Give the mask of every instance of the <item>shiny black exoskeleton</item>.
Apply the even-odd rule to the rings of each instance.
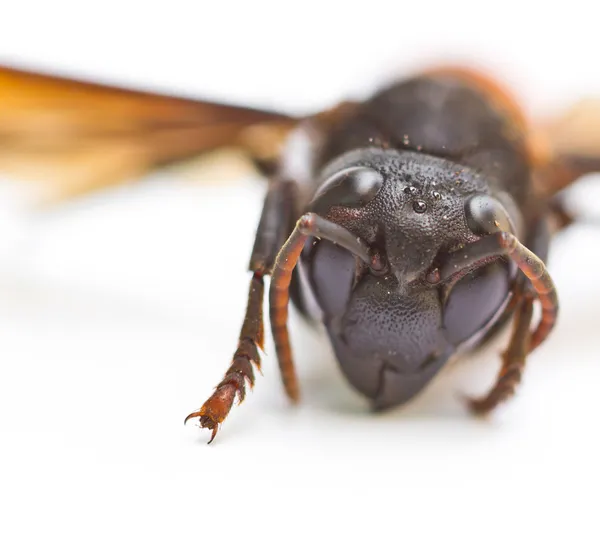
[[[512,395],[522,376],[527,354],[544,341],[556,322],[559,297],[544,263],[548,246],[549,192],[534,191],[534,174],[558,187],[577,172],[553,178],[534,164],[527,126],[516,105],[493,82],[466,70],[441,70],[395,84],[362,103],[347,103],[304,120],[291,132],[270,181],[250,263],[252,277],[246,314],[232,363],[211,397],[187,418],[200,417],[200,424],[215,435],[236,397],[243,398],[245,384],[254,382],[252,363],[260,365],[259,350],[263,342],[262,302],[265,276],[270,275],[269,302],[270,323],[284,388],[292,402],[300,398],[287,324],[289,296],[305,315],[323,323],[342,370],[349,382],[380,410],[408,402],[454,356],[485,341],[514,315],[515,324],[496,383],[484,397],[468,400],[471,411],[485,414]],[[533,329],[533,303],[538,302],[542,313]]]
[[[346,250],[326,240],[306,242],[296,276],[295,302],[306,312],[324,322],[340,366],[351,384],[374,402],[377,409],[402,404],[418,393],[454,354],[479,342],[489,330],[509,318],[505,309],[515,289],[518,268],[503,259],[488,260],[457,280],[438,285],[429,282],[426,275],[448,255],[484,235],[503,230],[529,241],[536,233],[535,251],[545,257],[548,239],[543,236],[544,228],[532,209],[526,223],[521,211],[528,203],[530,173],[521,134],[514,131],[507,111],[498,110],[483,93],[459,79],[444,75],[418,78],[387,89],[359,107],[329,131],[315,154],[314,177],[316,190],[302,210],[316,213],[346,228],[374,249],[386,267],[375,272]]]

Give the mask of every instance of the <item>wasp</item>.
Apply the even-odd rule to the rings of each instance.
[[[380,411],[401,405],[419,393],[448,361],[484,344],[512,320],[513,327],[496,382],[486,394],[467,403],[474,414],[486,414],[513,395],[523,373],[528,355],[547,339],[558,318],[558,293],[545,264],[551,236],[574,221],[561,202],[559,193],[587,173],[600,171],[600,108],[595,101],[584,101],[562,116],[541,124],[531,123],[513,96],[491,77],[470,68],[440,67],[394,82],[363,101],[344,103],[301,119],[271,111],[125,89],[0,66],[0,159],[20,175],[23,167],[43,169],[45,180],[54,180],[62,198],[131,180],[161,167],[225,147],[237,147],[246,153],[269,182],[249,266],[251,274],[248,300],[236,350],[225,375],[201,408],[187,416],[211,431],[210,444],[236,401],[243,402],[247,386],[253,387],[264,343],[263,308],[267,276],[270,323],[284,389],[293,403],[300,399],[287,323],[290,298],[306,318],[323,325],[345,378]],[[534,320],[534,306],[540,307],[539,319]]]

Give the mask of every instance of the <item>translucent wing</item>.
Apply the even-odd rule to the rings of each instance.
[[[62,198],[132,180],[161,166],[192,158],[208,151],[223,147],[239,147],[258,161],[267,161],[275,157],[285,134],[297,122],[292,117],[273,112],[131,90],[36,73],[0,66],[0,172],[51,184],[55,196]]]
[[[539,194],[550,196],[560,191],[585,174],[596,172],[600,172],[600,99],[590,99],[581,100],[568,110],[564,114],[544,123],[539,124],[533,132],[532,145],[532,150],[538,175],[536,180],[538,187]]]

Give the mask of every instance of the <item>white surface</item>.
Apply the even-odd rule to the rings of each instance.
[[[224,372],[235,345],[246,296],[248,276],[245,270],[263,190],[259,182],[240,180],[228,187],[197,188],[167,172],[135,187],[105,193],[40,216],[19,208],[10,186],[2,189],[0,258],[0,432],[3,445],[0,466],[1,544],[22,544],[326,544],[410,544],[598,544],[597,517],[600,451],[597,441],[600,410],[598,230],[579,226],[555,240],[550,265],[561,295],[562,315],[554,336],[532,357],[519,395],[486,422],[470,419],[463,410],[457,394],[485,392],[498,366],[497,351],[489,350],[444,372],[418,400],[401,410],[374,417],[343,381],[327,348],[294,317],[292,332],[304,397],[301,407],[290,410],[282,394],[271,347],[254,392],[231,415],[213,446],[206,446],[207,432],[182,424],[184,415],[200,405]],[[276,22],[257,5],[184,8],[173,2],[152,8],[103,2],[95,13],[77,14],[83,4],[52,2],[33,7],[23,1],[3,14],[0,57],[135,84],[302,110],[336,101],[345,91],[358,93],[375,85],[377,76],[418,66],[423,57],[471,57],[490,65],[520,85],[518,91],[532,110],[541,111],[600,91],[600,76],[596,69],[597,19],[572,1],[560,11],[525,3],[485,5],[483,19],[474,5],[427,2],[422,12],[401,3],[291,8]],[[599,213],[597,178],[576,189],[575,202],[587,210]]]

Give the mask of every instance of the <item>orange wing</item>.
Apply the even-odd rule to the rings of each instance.
[[[537,176],[535,178],[538,195],[551,197],[586,174],[600,172],[600,99],[589,98],[582,100],[561,115],[537,124],[532,131],[531,146]]]
[[[52,183],[56,196],[63,198],[132,180],[161,166],[192,158],[205,152],[226,146],[240,147],[257,160],[267,160],[275,157],[285,134],[296,122],[294,118],[273,112],[130,90],[19,70],[0,66],[0,170],[14,176]]]

